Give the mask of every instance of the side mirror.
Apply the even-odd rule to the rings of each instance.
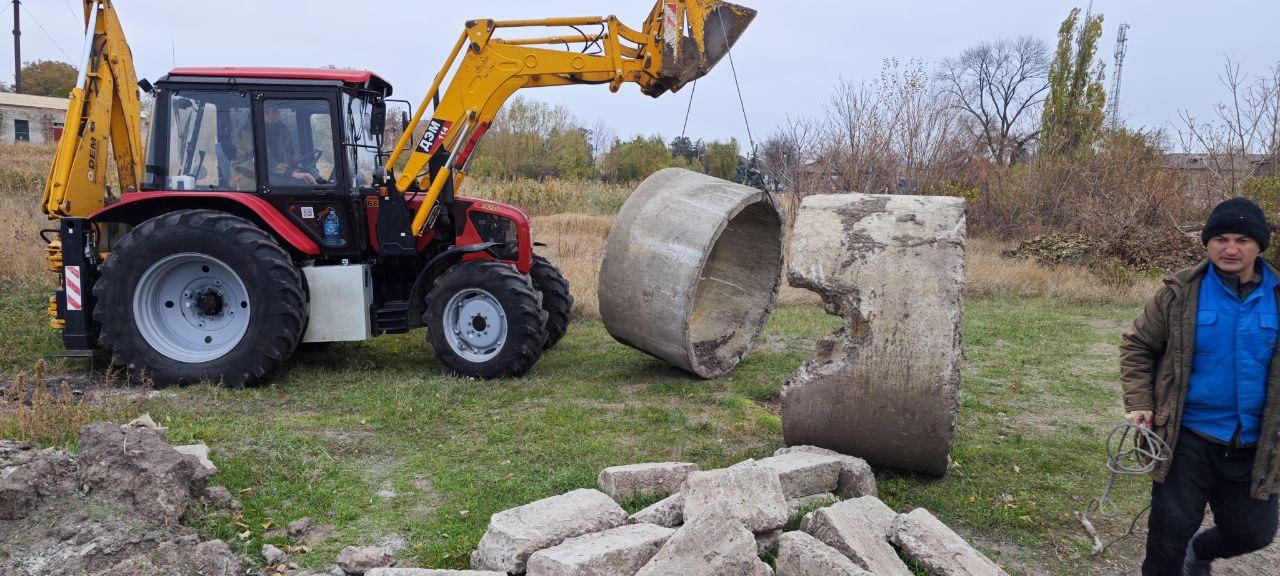
[[[381,135],[385,132],[386,116],[386,106],[385,102],[379,101],[372,104],[372,116],[370,120],[370,130],[373,135]]]

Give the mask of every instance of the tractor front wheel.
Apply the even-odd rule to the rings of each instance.
[[[93,316],[100,325],[100,343],[112,350],[113,364],[125,366],[131,373],[150,376],[159,386],[210,380],[230,386],[242,386],[262,381],[289,358],[297,346],[307,316],[301,275],[284,249],[267,233],[243,218],[212,210],[181,210],[162,215],[142,223],[121,239],[103,265],[93,292],[98,301]]]
[[[518,376],[529,370],[540,357],[547,338],[546,313],[541,306],[541,298],[529,279],[509,264],[487,261],[469,261],[453,266],[437,279],[427,297],[427,310],[423,319],[427,326],[427,338],[439,360],[459,375],[488,379]]]

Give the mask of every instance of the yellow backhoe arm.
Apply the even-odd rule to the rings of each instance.
[[[446,185],[459,186],[471,152],[505,102],[517,89],[578,84],[606,84],[615,92],[625,83],[637,83],[645,94],[655,97],[674,91],[707,73],[728,51],[757,13],[753,10],[718,0],[660,0],[647,18],[641,30],[630,29],[613,16],[510,21],[470,20],[415,114],[410,126],[418,126],[431,103],[440,97],[425,134],[410,154],[394,185],[402,193],[416,183],[428,192],[413,218],[412,233],[421,236]],[[499,30],[572,27],[580,31],[579,35],[513,39],[494,38]],[[385,166],[390,173],[413,136],[413,130],[405,130]],[[462,53],[466,52],[442,96],[439,90]],[[599,26],[599,33],[582,32],[582,28]]]
[[[41,204],[44,212],[52,218],[67,216],[87,216],[102,208],[111,194],[106,188],[107,146],[109,141],[116,165],[120,190],[136,189],[141,178],[144,159],[140,130],[140,106],[136,76],[131,53],[111,0],[85,0],[83,4],[86,26],[87,61],[83,62],[78,81],[70,96],[64,133],[59,143]]]

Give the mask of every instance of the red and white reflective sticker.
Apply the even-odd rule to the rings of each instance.
[[[79,266],[64,266],[66,305],[68,311],[77,311],[82,310],[81,271]]]

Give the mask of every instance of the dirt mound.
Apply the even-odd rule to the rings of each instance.
[[[41,450],[32,443],[0,440],[0,574],[43,575],[97,574],[154,576],[186,574],[227,575],[242,573],[242,563],[226,543],[216,540],[201,542],[193,529],[178,523],[189,508],[205,499],[203,506],[231,505],[208,488],[205,481],[213,473],[196,457],[180,453],[164,441],[160,430],[145,427],[123,426],[103,422],[87,425],[79,431],[79,456],[55,450]]]

